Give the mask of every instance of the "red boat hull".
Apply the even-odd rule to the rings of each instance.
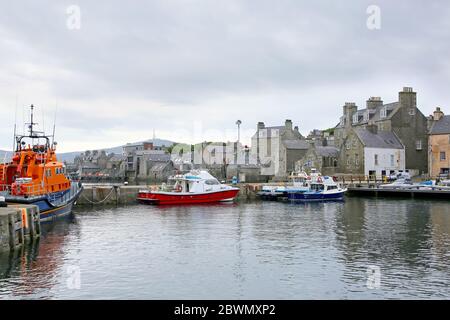
[[[145,203],[156,204],[187,204],[204,203],[226,201],[230,201],[234,199],[237,195],[239,193],[239,189],[232,189],[228,190],[224,190],[215,192],[204,193],[200,194],[196,194],[180,193],[181,194],[173,193],[153,192],[149,191],[139,192],[138,196],[138,200]]]

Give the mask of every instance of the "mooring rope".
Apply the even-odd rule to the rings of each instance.
[[[103,200],[96,202],[89,199],[82,193],[81,196],[87,201],[92,204],[100,204],[106,201],[110,196],[113,192],[115,188],[113,187],[112,187],[110,192],[109,193]]]

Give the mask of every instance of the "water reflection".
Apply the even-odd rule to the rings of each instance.
[[[149,206],[141,205],[113,208],[76,208],[75,218],[47,227],[41,240],[17,252],[0,255],[0,298],[121,298],[240,299],[367,298],[448,298],[450,278],[450,203],[443,201],[373,199],[349,198],[344,202],[295,204],[271,202],[184,206]],[[67,268],[72,265],[79,266],[82,272],[82,285],[80,290],[68,290],[67,285]],[[381,287],[374,289],[367,289],[367,271],[369,265],[379,266],[381,271]]]
[[[12,299],[34,295],[38,295],[42,298],[52,298],[51,290],[58,280],[58,274],[61,273],[61,268],[64,263],[64,247],[66,244],[66,238],[74,222],[73,217],[69,217],[54,224],[43,224],[42,229],[42,236],[19,249],[11,252],[4,252],[0,253],[0,297],[4,296]]]

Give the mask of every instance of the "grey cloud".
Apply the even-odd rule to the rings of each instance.
[[[450,94],[442,92],[450,79],[449,53],[450,17],[449,5],[444,1],[347,1],[237,1],[185,1],[160,0],[156,1],[38,1],[2,2],[0,13],[0,66],[4,73],[0,78],[5,89],[17,88],[31,95],[37,82],[49,90],[45,94],[57,97],[66,104],[64,125],[106,135],[109,127],[126,128],[128,123],[140,126],[169,128],[172,120],[182,116],[188,123],[202,111],[211,127],[232,123],[243,109],[250,108],[244,117],[250,127],[260,120],[282,121],[283,117],[297,118],[311,126],[311,108],[331,111],[321,115],[320,123],[335,124],[343,100],[362,100],[371,95],[394,95],[402,85],[411,85],[424,90],[430,98],[422,100],[430,110],[437,101],[447,102]],[[131,103],[123,108],[123,116],[87,113],[97,108],[97,101],[116,103],[128,99]],[[66,7],[78,3],[82,12],[81,30],[71,31],[66,28]],[[371,31],[366,28],[366,9],[372,3],[381,7],[382,30]],[[279,100],[278,112],[274,119],[261,119],[257,117],[270,115],[274,107],[267,102],[257,103],[266,95]],[[344,92],[335,93],[334,99],[314,89],[338,87]],[[375,92],[375,84],[381,81],[382,92]],[[228,100],[236,103],[222,109]],[[36,72],[30,74],[30,66],[37,67]],[[145,102],[151,102],[152,107],[145,108]],[[295,101],[297,96],[308,100]],[[140,100],[139,107],[131,104]]]

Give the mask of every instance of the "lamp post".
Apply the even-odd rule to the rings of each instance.
[[[242,121],[241,120],[237,120],[236,123],[238,130],[238,137],[236,145],[235,154],[235,161],[237,168],[236,166],[237,172],[237,181],[240,182],[239,171],[238,155],[238,147],[240,140],[240,126],[242,123]]]
[[[242,121],[241,120],[238,120],[237,119],[236,124],[238,128],[238,140],[236,141],[240,142],[240,126],[242,123]]]

